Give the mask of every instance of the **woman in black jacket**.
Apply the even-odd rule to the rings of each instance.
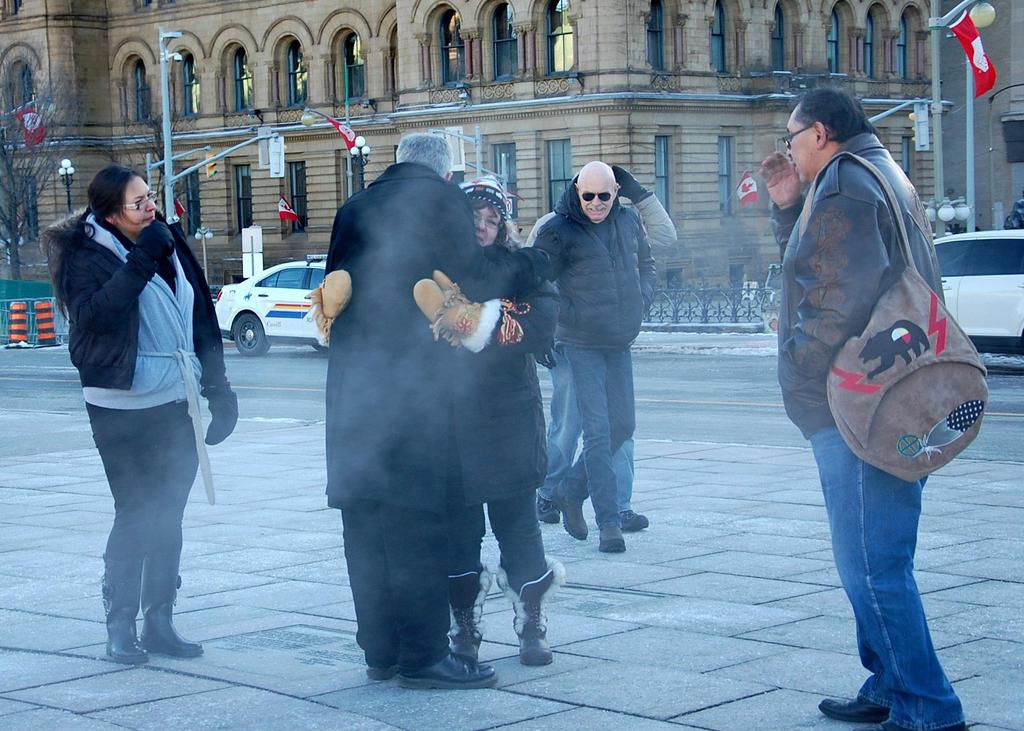
[[[464,501],[448,508],[449,592],[454,622],[451,637],[452,652],[476,659],[482,638],[479,625],[484,601],[491,584],[490,574],[480,561],[481,545],[485,530],[483,503],[487,504],[488,518],[502,553],[496,579],[515,607],[514,627],[520,639],[520,660],[527,665],[546,665],[553,660],[547,641],[543,602],[564,580],[564,568],[559,562],[546,558],[535,510],[536,486],[542,483],[547,465],[543,411],[535,358],[550,353],[558,308],[558,298],[551,284],[544,283],[517,300],[493,300],[482,304],[480,323],[475,333],[461,340],[464,367],[456,394],[453,421]],[[520,246],[510,222],[507,196],[496,180],[486,178],[462,184],[474,210],[477,238],[489,258],[507,257]]]
[[[231,433],[237,419],[237,400],[225,376],[222,343],[207,282],[178,225],[168,227],[155,207],[156,195],[132,169],[112,164],[99,172],[88,186],[89,209],[47,229],[42,238],[59,307],[69,319],[69,352],[81,380],[92,431],[114,499],[115,515],[104,555],[103,595],[108,638],[105,651],[116,663],[135,664],[147,662],[149,652],[181,657],[202,655],[202,645],[182,639],[172,624],[172,611],[180,581],[178,573],[182,541],[182,514],[201,459],[205,459],[197,395],[200,385],[213,417],[204,440],[216,445]],[[144,619],[141,635],[136,636],[136,620],[141,603]]]

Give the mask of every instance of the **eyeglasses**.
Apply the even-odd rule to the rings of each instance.
[[[785,134],[780,140],[788,150],[792,150],[792,142],[794,138],[803,132],[813,128],[815,123],[809,125],[794,132]]]
[[[155,203],[158,197],[158,193],[155,191],[149,191],[143,199],[132,203],[125,204],[125,208],[136,211],[141,211],[146,207],[148,203]]]
[[[612,192],[605,191],[600,193],[588,192],[581,192],[580,195],[583,200],[587,202],[592,202],[596,196],[601,202],[606,202],[610,200],[613,194]]]

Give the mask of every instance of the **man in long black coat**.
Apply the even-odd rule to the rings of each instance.
[[[352,301],[332,326],[327,384],[328,505],[342,510],[345,551],[358,625],[357,640],[364,651],[370,678],[385,679],[397,673],[406,687],[461,688],[490,687],[496,682],[493,669],[449,654],[448,644],[449,614],[444,516],[454,444],[451,417],[453,381],[459,378],[451,350],[436,343],[412,297],[414,283],[440,269],[460,283],[467,295],[478,301],[507,296],[532,285],[539,252],[523,251],[501,262],[489,261],[475,241],[473,214],[463,193],[447,180],[451,159],[446,140],[431,134],[414,134],[403,138],[396,154],[397,163],[340,209],[335,218],[326,271],[344,268],[352,277]]]

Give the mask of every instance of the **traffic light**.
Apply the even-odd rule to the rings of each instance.
[[[212,178],[216,176],[218,171],[217,168],[218,161],[211,159],[214,156],[209,152],[206,157],[206,174],[208,178]]]
[[[915,151],[926,151],[930,150],[930,123],[928,105],[925,101],[914,104],[914,112],[909,114],[909,118],[913,126],[915,147]]]

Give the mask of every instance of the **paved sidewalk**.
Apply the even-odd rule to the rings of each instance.
[[[823,694],[851,695],[865,677],[855,653],[853,622],[833,567],[813,458],[807,449],[639,440],[634,507],[650,516],[651,529],[627,536],[627,553],[609,556],[566,535],[560,526],[543,526],[547,550],[566,564],[569,582],[549,608],[549,634],[557,656],[548,668],[527,668],[518,664],[510,605],[496,590],[486,603],[484,659],[493,662],[501,679],[497,689],[459,692],[412,691],[365,679],[342,553],[339,514],[324,507],[323,425],[244,424],[226,444],[211,449],[220,500],[209,507],[197,485],[187,512],[178,626],[186,636],[204,641],[206,656],[188,662],[156,657],[145,667],[128,668],[105,661],[100,591],[101,555],[113,508],[95,450],[58,452],[41,464],[36,456],[0,458],[0,729],[491,729],[709,729],[726,731],[852,728],[820,717],[815,706]],[[916,565],[936,643],[975,731],[1024,728],[1024,464],[960,460],[929,481]],[[488,538],[486,562],[496,565],[496,545]]]

